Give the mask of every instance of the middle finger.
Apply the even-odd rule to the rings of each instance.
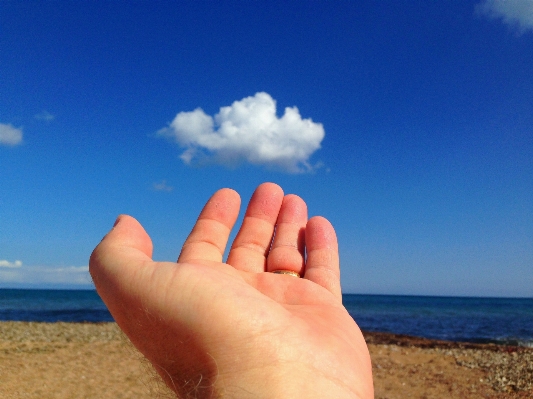
[[[227,263],[239,270],[253,272],[264,272],[266,268],[266,259],[271,246],[275,226],[284,196],[282,189],[278,185],[271,183],[262,183],[255,191],[251,198],[241,227],[235,239],[228,256]]]

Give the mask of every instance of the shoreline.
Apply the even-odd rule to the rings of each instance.
[[[402,398],[401,394],[395,397],[394,390],[401,390],[407,380],[424,369],[430,367],[438,359],[448,358],[448,364],[433,369],[432,376],[424,376],[423,380],[433,380],[429,386],[438,381],[445,381],[444,385],[448,385],[448,393],[445,389],[426,397],[445,397],[456,391],[462,392],[457,397],[533,398],[533,348],[523,346],[503,345],[492,343],[477,343],[436,340],[398,334],[362,331],[371,354],[375,381],[378,381],[385,371],[390,379],[390,375],[397,374],[400,381],[394,386],[389,385],[383,392],[383,386],[376,384],[376,398]],[[386,370],[380,370],[382,364],[387,364]],[[402,372],[402,368],[407,368],[407,372]],[[395,359],[392,363],[389,359]],[[378,395],[381,390],[382,395]]]
[[[459,349],[471,349],[478,350],[501,351],[510,353],[525,350],[533,350],[533,347],[521,345],[515,345],[508,343],[495,341],[487,342],[449,341],[421,337],[402,334],[398,334],[386,332],[368,331],[362,331],[367,344],[391,344],[399,346],[412,346],[424,348]]]
[[[0,321],[0,373],[3,381],[0,387],[0,397],[13,398],[139,398],[170,397],[155,379],[149,365],[125,337],[116,324],[111,322],[95,323],[53,323]],[[375,332],[363,332],[372,358],[376,399],[423,398],[443,397],[454,398],[525,398],[533,396],[533,348],[490,344],[468,343],[434,340],[403,335]]]

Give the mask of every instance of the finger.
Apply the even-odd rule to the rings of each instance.
[[[153,248],[151,240],[147,233],[137,220],[130,216],[126,215],[120,215],[116,220],[110,232],[106,235],[95,249],[91,255],[90,264],[96,267],[96,272],[101,263],[101,257],[105,257],[109,249],[113,248],[125,250],[131,250],[138,253],[138,257],[144,260],[151,259]]]
[[[299,197],[295,195],[286,195],[283,200],[276,224],[273,242],[267,260],[267,271],[271,272],[277,270],[287,270],[296,272],[302,275],[304,267],[305,235],[305,228],[307,221],[307,207],[304,201]]]
[[[188,262],[202,260],[218,262],[222,261],[223,256],[230,232],[235,223],[238,216],[240,204],[240,197],[236,191],[229,189],[221,189],[214,194],[206,204],[200,214],[199,218],[185,242],[177,262]]]
[[[227,263],[239,270],[254,272],[261,272],[265,271],[266,263],[266,258],[271,245],[274,232],[274,228],[280,209],[283,199],[283,192],[281,188],[275,184],[271,183],[262,183],[255,191],[251,198],[241,227],[235,239],[227,259]]]
[[[307,257],[304,278],[312,281],[322,286],[332,293],[342,302],[340,279],[340,273],[338,247],[337,238],[333,227],[328,220],[322,217],[313,217],[308,221],[305,232],[305,241],[307,253]]]
[[[89,270],[98,292],[107,303],[112,302],[116,295],[117,286],[129,286],[140,268],[152,259],[152,243],[150,238],[138,221],[128,215],[121,215],[117,219],[113,228],[103,239],[90,256]]]

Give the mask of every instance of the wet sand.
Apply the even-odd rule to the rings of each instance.
[[[46,323],[0,322],[0,398],[137,398],[172,397],[159,384],[149,366],[125,338],[114,323]],[[533,348],[506,347],[491,345],[461,344],[380,333],[365,333],[373,361],[375,395],[376,399],[415,398],[533,398]]]

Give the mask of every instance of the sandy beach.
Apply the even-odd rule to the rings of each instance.
[[[0,322],[0,398],[136,398],[173,397],[158,384],[149,366],[125,338],[114,323],[46,323]],[[429,340],[381,333],[365,333],[373,363],[375,394],[376,399],[415,398],[533,398],[533,348],[502,347],[493,345],[463,344]]]

